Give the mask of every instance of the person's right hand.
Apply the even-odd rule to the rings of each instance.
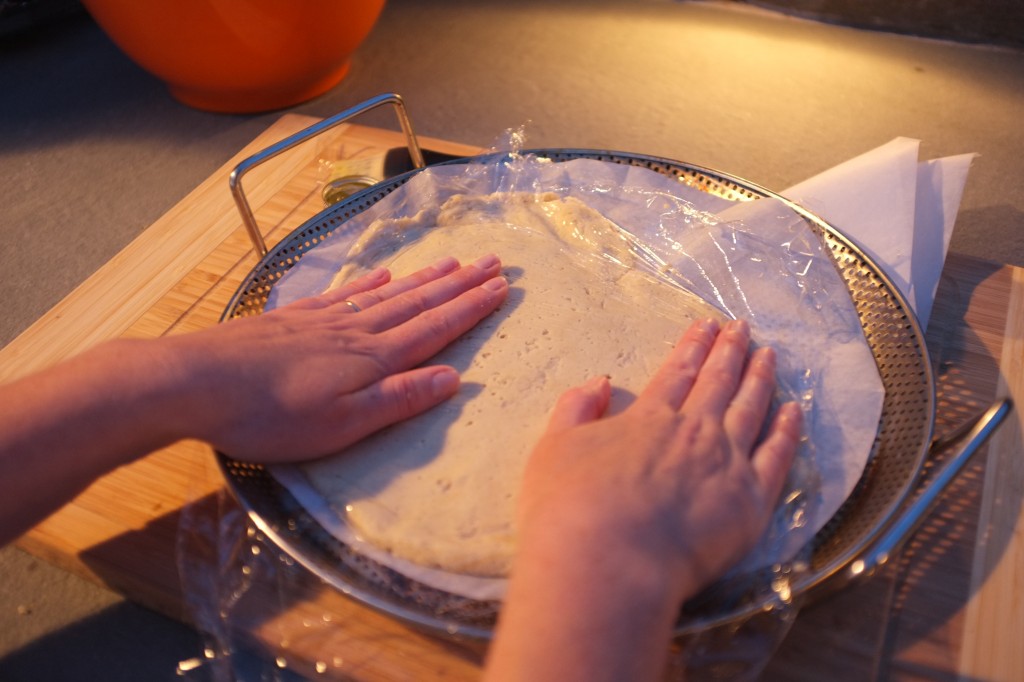
[[[744,322],[731,322],[721,332],[714,321],[703,321],[690,328],[640,396],[620,414],[604,417],[612,390],[607,378],[599,377],[562,395],[527,465],[518,507],[518,549],[487,670],[489,680],[586,679],[590,680],[655,679],[663,672],[672,628],[681,603],[719,576],[755,544],[768,522],[799,442],[801,417],[796,404],[783,404],[760,438],[774,389],[774,354],[765,348],[748,355],[749,332]]]
[[[636,557],[661,562],[676,578],[676,597],[687,597],[716,578],[755,544],[767,525],[799,443],[801,414],[797,404],[783,404],[759,441],[775,388],[773,351],[766,347],[749,354],[749,331],[745,322],[730,322],[720,332],[716,321],[694,323],[637,400],[620,414],[602,419],[611,392],[607,378],[601,377],[565,394],[556,405],[547,430],[529,461],[522,489],[520,523],[524,552],[537,534],[560,534],[569,543],[597,543]]]

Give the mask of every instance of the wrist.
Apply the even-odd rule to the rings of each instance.
[[[588,571],[600,576],[607,584],[617,584],[637,595],[651,594],[678,607],[685,600],[695,595],[703,586],[700,577],[702,573],[697,557],[685,552],[673,526],[665,527],[654,518],[638,523],[627,514],[596,514],[581,505],[546,513],[537,519],[522,519],[519,558],[532,562],[538,560],[557,565],[569,566],[575,561],[586,566]]]
[[[491,679],[655,679],[664,671],[672,633],[681,600],[677,596],[678,581],[671,567],[649,555],[642,555],[601,537],[566,533],[564,528],[537,528],[522,538],[495,640],[487,665]]]
[[[591,602],[607,606],[610,612],[622,613],[624,609],[653,622],[669,623],[674,620],[682,601],[690,595],[686,588],[690,583],[688,576],[679,574],[680,567],[665,559],[660,553],[647,551],[641,547],[595,530],[589,531],[585,534],[568,532],[555,528],[546,528],[540,531],[542,538],[529,538],[517,558],[515,569],[547,576],[550,581],[561,584],[557,591],[565,590]]]
[[[146,414],[139,415],[139,419],[149,419],[149,429],[166,445],[187,438],[209,441],[216,410],[210,407],[229,400],[228,396],[217,396],[215,374],[217,359],[201,344],[195,343],[193,338],[202,334],[184,334],[141,343],[133,360],[146,377],[146,381],[137,383],[136,388],[141,391],[140,402],[149,406]]]
[[[117,339],[97,347],[81,357],[81,361],[94,376],[89,384],[99,388],[97,397],[86,415],[112,437],[122,439],[116,450],[123,455],[120,465],[188,436],[187,421],[189,399],[189,383],[184,377],[168,340]]]

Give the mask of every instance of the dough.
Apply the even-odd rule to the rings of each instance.
[[[610,375],[614,387],[611,410],[619,411],[631,402],[693,319],[723,315],[701,299],[636,267],[629,236],[583,203],[551,194],[509,193],[480,196],[457,195],[440,207],[407,219],[377,221],[353,247],[334,284],[376,265],[388,265],[397,278],[449,254],[467,263],[489,251],[499,254],[511,286],[507,303],[430,362],[455,365],[463,377],[459,395],[419,417],[392,426],[333,457],[302,465],[311,484],[363,539],[395,555],[421,565],[459,573],[497,577],[507,575],[515,548],[514,511],[523,467],[559,394],[601,372]]]

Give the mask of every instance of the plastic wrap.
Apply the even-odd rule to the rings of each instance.
[[[731,573],[684,609],[676,663],[711,677],[759,670],[794,618],[800,602],[790,589],[793,577],[808,568],[809,541],[850,494],[864,467],[878,424],[883,391],[847,289],[808,221],[780,202],[768,199],[737,203],[717,197],[645,168],[583,159],[553,163],[532,154],[496,154],[468,164],[441,165],[416,174],[399,189],[341,224],[327,240],[306,254],[272,290],[268,308],[325,290],[342,263],[360,259],[352,249],[376,221],[425,220],[452,196],[500,193],[548,193],[578,199],[604,216],[617,234],[617,246],[588,254],[625,268],[643,269],[672,285],[695,293],[731,317],[749,321],[755,343],[775,347],[778,356],[779,400],[798,400],[805,411],[806,438],[764,540]],[[248,640],[267,642],[266,634],[253,638],[253,628],[265,629],[271,612],[302,600],[303,591],[323,589],[319,582],[295,567],[229,500],[221,500],[221,510],[209,517],[187,518],[183,525],[182,567],[197,622],[212,640],[204,667],[229,676]],[[344,535],[344,520],[302,493],[302,482],[293,470],[278,477],[333,534]],[[261,674],[266,680],[295,665],[288,656],[293,634],[277,637],[279,653]],[[345,674],[344,655],[336,652],[311,662],[305,655],[306,673]],[[460,575],[440,584],[400,563],[397,569],[442,590],[459,591]],[[329,629],[335,614],[311,614],[309,630]],[[757,604],[759,616],[739,622],[728,615]],[[378,265],[371,249],[363,266]],[[375,556],[383,564],[394,567],[387,556]]]

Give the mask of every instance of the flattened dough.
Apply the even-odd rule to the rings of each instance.
[[[499,254],[512,287],[506,304],[430,362],[455,365],[463,377],[459,395],[421,416],[388,428],[333,457],[302,465],[311,483],[366,541],[414,563],[453,572],[495,577],[507,575],[515,548],[514,510],[523,467],[558,395],[600,373],[609,374],[613,385],[612,411],[622,410],[642,388],[692,319],[723,316],[700,298],[632,267],[634,258],[621,231],[583,203],[551,194],[516,193],[454,197],[439,208],[408,219],[376,222],[353,248],[335,283],[348,280],[366,268],[387,264],[397,278],[449,254],[466,263],[490,251]]]

